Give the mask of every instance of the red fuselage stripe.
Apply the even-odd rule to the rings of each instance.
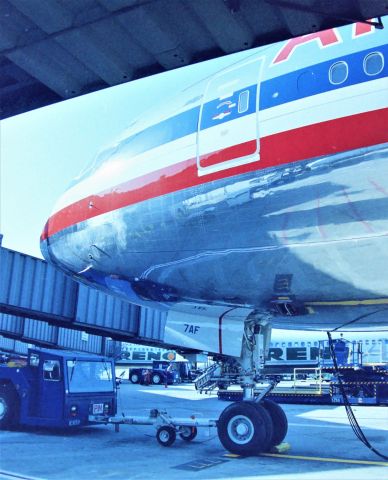
[[[201,155],[199,163],[201,167],[207,167],[216,165],[231,160],[255,154],[257,150],[257,140],[252,140],[241,144],[232,146],[206,155]]]
[[[315,124],[271,135],[260,139],[260,160],[213,173],[199,177],[195,158],[184,161],[129,181],[103,192],[88,197],[74,203],[57,212],[49,219],[41,236],[42,241],[66,228],[99,215],[153,198],[213,181],[257,170],[321,156],[335,154],[340,152],[384,143],[388,142],[388,108],[372,111]],[[238,158],[238,146],[246,153],[246,144],[231,147]],[[228,153],[223,149],[223,157]]]

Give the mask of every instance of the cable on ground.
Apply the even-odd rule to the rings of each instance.
[[[388,456],[381,453],[375,448],[372,446],[366,437],[358,423],[348,398],[343,384],[338,366],[337,361],[336,355],[334,349],[334,344],[333,340],[329,331],[327,331],[329,342],[330,353],[333,361],[334,369],[336,373],[340,391],[342,396],[347,415],[351,426],[357,438],[366,446],[377,455],[383,459],[388,461]]]

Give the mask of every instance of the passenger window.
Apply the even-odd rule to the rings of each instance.
[[[43,376],[44,380],[55,381],[60,381],[61,377],[60,376],[60,366],[59,361],[49,360],[45,360],[43,366]]]
[[[366,74],[371,76],[379,74],[383,69],[384,65],[384,59],[383,55],[379,52],[374,52],[369,54],[364,58],[364,62],[363,67],[364,67],[364,71]]]
[[[238,114],[243,113],[247,111],[249,106],[249,90],[245,90],[247,91],[244,91],[239,94],[238,107]]]
[[[329,80],[331,84],[337,85],[341,84],[346,81],[346,80],[348,76],[348,66],[346,62],[342,61],[341,61],[334,64],[330,67],[329,74]]]

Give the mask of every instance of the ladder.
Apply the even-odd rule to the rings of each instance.
[[[199,390],[202,394],[202,390],[207,392],[212,390],[217,387],[217,381],[214,380],[213,375],[216,370],[221,367],[216,363],[207,368],[200,376],[196,378],[194,382],[196,390]]]

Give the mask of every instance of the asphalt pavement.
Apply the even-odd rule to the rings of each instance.
[[[231,456],[221,445],[215,428],[201,428],[193,442],[186,442],[178,438],[171,447],[162,447],[155,439],[155,428],[151,426],[121,426],[118,434],[112,425],[97,425],[74,430],[55,430],[20,427],[11,431],[0,431],[0,479],[85,480],[180,479],[249,480],[253,479],[268,480],[347,480],[388,478],[388,462],[380,458],[358,440],[350,427],[344,407],[339,406],[283,405],[289,421],[289,428],[283,453],[273,453],[247,458]],[[193,385],[161,386],[147,386],[122,384],[119,391],[119,413],[127,415],[147,415],[150,409],[157,408],[177,417],[217,418],[229,402],[219,401],[215,395],[201,395],[195,391]],[[355,406],[354,411],[357,419],[370,443],[378,450],[388,456],[388,407],[375,407]]]

